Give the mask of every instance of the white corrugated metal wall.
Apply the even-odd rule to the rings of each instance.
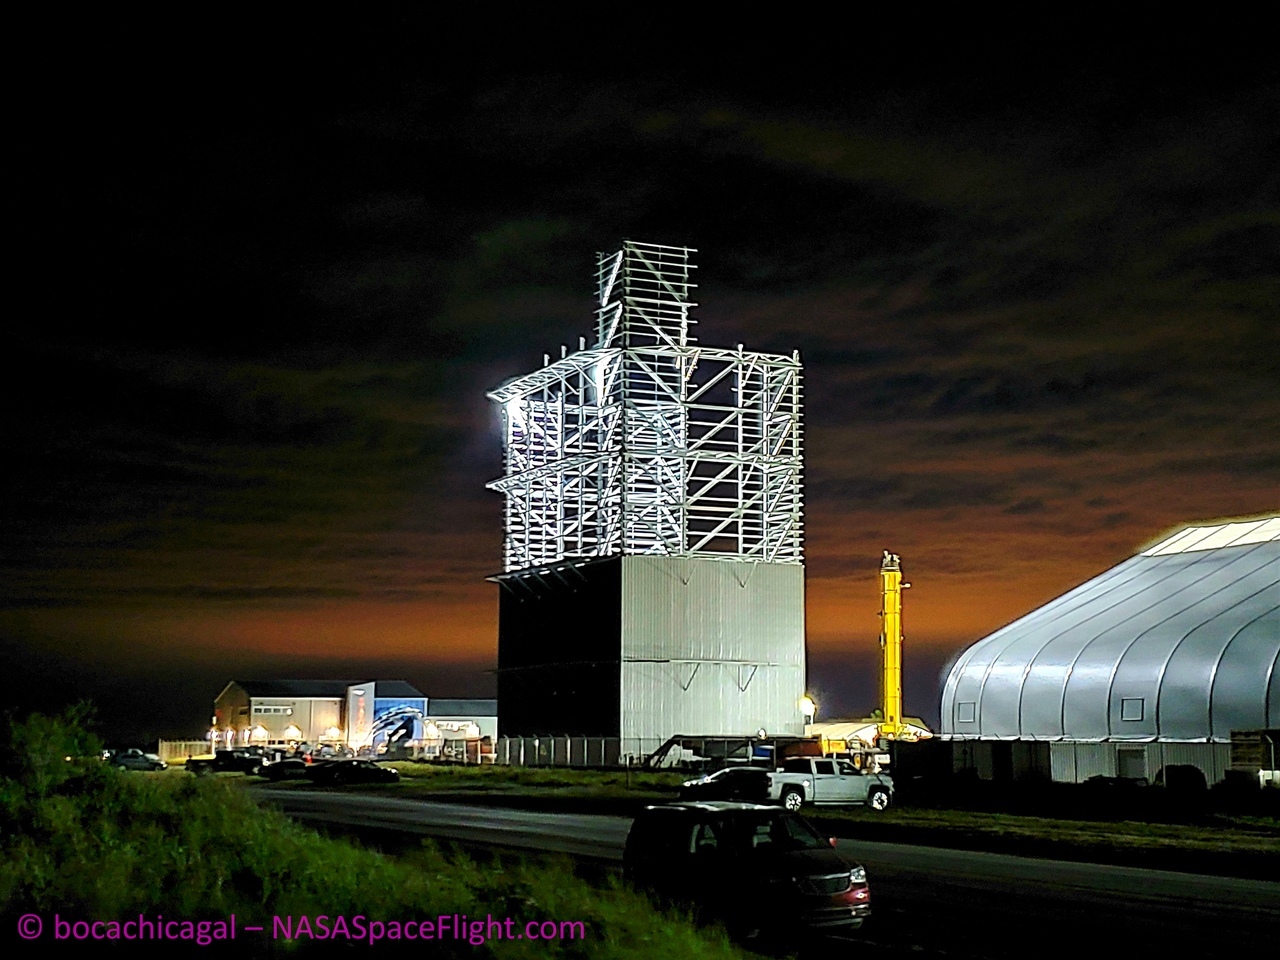
[[[673,735],[753,734],[762,728],[771,734],[802,734],[803,720],[798,704],[805,691],[804,620],[804,568],[798,564],[774,564],[647,556],[622,558],[622,737],[662,742]]]
[[[1153,782],[1164,767],[1175,765],[1188,765],[1197,767],[1205,774],[1207,782],[1212,784],[1222,780],[1231,762],[1231,744],[1207,743],[1153,742],[1146,743],[1106,742],[1085,743],[1068,741],[1049,743],[1052,780],[1081,783],[1093,776],[1119,776],[1118,751],[1142,754],[1142,771],[1136,774]]]

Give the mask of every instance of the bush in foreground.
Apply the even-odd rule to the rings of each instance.
[[[730,958],[743,956],[717,931],[698,930],[686,921],[655,912],[643,897],[616,885],[598,890],[576,877],[568,866],[540,867],[523,862],[484,866],[464,857],[448,856],[432,845],[400,861],[341,840],[328,839],[254,803],[222,782],[121,773],[96,760],[96,743],[82,731],[80,714],[59,718],[35,716],[6,725],[0,771],[0,902],[11,939],[17,917],[30,911],[46,919],[41,951],[51,946],[53,917],[121,921],[139,916],[220,920],[235,914],[239,931],[234,948],[238,955],[313,954],[327,944],[305,938],[276,944],[242,930],[249,923],[272,927],[273,916],[360,916],[385,921],[424,920],[457,913],[474,919],[510,917],[517,932],[529,921],[582,921],[581,939],[404,942],[400,946],[434,957],[651,957]],[[384,939],[369,956],[384,956],[397,945]],[[182,954],[187,943],[162,945],[166,955]],[[73,943],[80,953],[106,944]],[[132,955],[144,944],[127,944]]]

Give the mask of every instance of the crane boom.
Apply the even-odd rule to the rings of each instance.
[[[882,648],[882,718],[878,726],[878,736],[889,739],[897,739],[906,731],[902,711],[902,590],[910,585],[903,583],[899,556],[885,549],[881,566],[882,606],[882,631],[880,640]]]

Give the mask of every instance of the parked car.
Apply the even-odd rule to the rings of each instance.
[[[701,920],[719,920],[739,940],[753,937],[795,939],[809,934],[858,928],[870,914],[870,894],[864,868],[836,848],[836,842],[821,835],[810,823],[798,815],[774,806],[721,801],[681,802],[645,808],[635,820],[626,840],[623,863],[624,879],[670,903],[690,907]]]
[[[397,782],[401,777],[395,768],[381,765],[366,759],[343,759],[311,764],[307,774],[308,778],[317,784],[334,785],[345,784]]]
[[[156,754],[147,752],[134,748],[117,751],[107,751],[105,755],[106,761],[120,770],[141,770],[146,771],[165,770],[168,765]]]
[[[762,802],[767,799],[769,784],[769,771],[758,767],[744,766],[728,766],[709,774],[684,782],[679,791],[679,798],[683,800],[738,800],[750,802]]]
[[[260,768],[259,772],[263,777],[275,781],[294,779],[305,779],[314,765],[308,764],[303,759],[287,758],[274,762],[265,762]]]
[[[248,774],[258,774],[265,761],[261,751],[250,748],[217,749],[212,756],[191,758],[186,763],[186,769],[194,774],[199,775],[215,772],[240,772]]]
[[[864,804],[874,810],[883,811],[892,804],[894,790],[893,781],[889,776],[875,772],[865,772],[847,760],[836,758],[797,757],[786,759],[780,771],[769,774],[768,801],[781,803],[787,810],[798,811],[806,802],[818,805],[845,805]]]

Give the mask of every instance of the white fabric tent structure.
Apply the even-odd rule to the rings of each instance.
[[[1226,742],[1232,731],[1280,727],[1280,515],[1261,519],[1188,527],[970,646],[951,670],[942,693],[942,735],[955,739]]]

